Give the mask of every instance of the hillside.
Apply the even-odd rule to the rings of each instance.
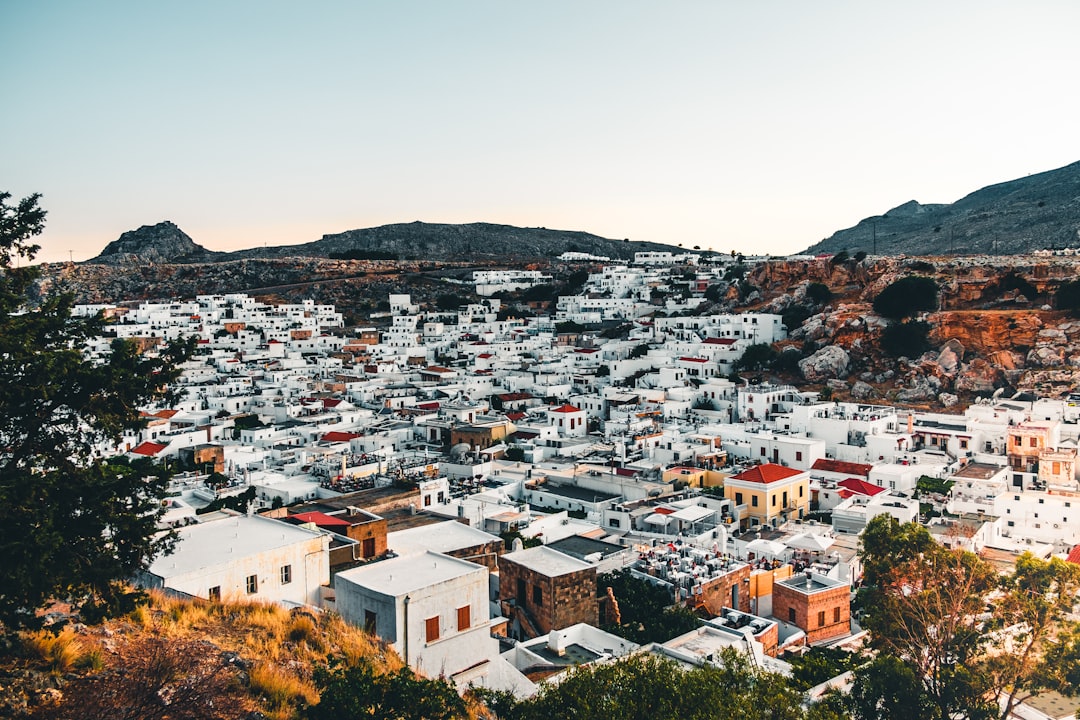
[[[376,676],[399,673],[405,665],[393,650],[360,629],[347,625],[337,615],[290,611],[276,605],[253,602],[210,603],[198,600],[179,600],[154,592],[146,605],[123,617],[98,624],[70,623],[56,636],[44,631],[21,633],[15,643],[0,651],[0,717],[94,718],[98,717],[165,718],[269,718],[281,720],[299,717],[304,707],[320,701],[313,670],[338,656],[352,665],[368,665]]]
[[[680,248],[658,243],[607,239],[585,232],[529,228],[483,223],[459,224],[437,224],[418,222],[388,225],[324,235],[320,240],[301,244],[252,248],[229,253],[211,252],[196,243],[170,221],[126,232],[88,263],[159,262],[223,262],[247,259],[276,259],[290,257],[339,258],[343,257],[442,260],[505,258],[509,256],[554,257],[570,250],[613,258],[632,259],[634,252],[647,251],[681,252]]]
[[[841,230],[805,250],[804,254],[834,254],[846,249],[851,253],[863,251],[873,255],[1020,254],[1039,249],[1080,246],[1080,161],[1058,169],[984,187],[951,204],[922,204],[912,199],[882,214],[863,219],[853,227]]]

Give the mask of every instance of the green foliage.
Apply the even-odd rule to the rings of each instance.
[[[910,320],[905,322],[891,323],[882,332],[880,339],[881,350],[888,355],[895,357],[903,357],[916,358],[931,347],[928,337],[930,326],[927,322]]]
[[[782,315],[782,323],[790,332],[802,326],[805,321],[814,314],[813,308],[805,305],[792,305],[785,310]]]
[[[1055,295],[1055,304],[1058,309],[1066,311],[1073,317],[1080,317],[1080,279],[1061,284],[1058,289]]]
[[[549,301],[556,297],[556,288],[550,284],[539,284],[526,289],[522,294],[522,299],[526,301],[538,302],[539,301]]]
[[[523,549],[526,549],[542,545],[543,541],[538,537],[526,537],[516,530],[512,530],[501,533],[500,536],[503,540],[506,551],[510,552],[513,546],[514,540],[521,540]]]
[[[565,333],[582,333],[586,328],[581,324],[574,321],[564,321],[556,324],[555,327],[556,333],[562,334]]]
[[[909,666],[893,656],[881,655],[865,666],[855,670],[852,689],[848,699],[848,707],[854,720],[910,720],[927,716],[929,711],[921,683]]]
[[[77,605],[92,601],[103,607],[123,596],[118,581],[129,578],[151,558],[170,547],[171,537],[154,535],[168,475],[148,462],[104,461],[97,448],[118,443],[124,431],[140,426],[139,407],[172,398],[161,388],[178,377],[177,364],[191,355],[194,342],[170,343],[155,356],[141,356],[130,341],[116,339],[102,358],[88,362],[81,348],[105,329],[101,318],[83,319],[71,317],[72,297],[69,293],[47,297],[34,307],[27,301],[39,268],[10,266],[14,258],[32,259],[37,247],[29,240],[42,231],[45,215],[35,194],[10,207],[8,193],[0,193],[0,448],[0,616],[0,622],[11,628],[35,622],[33,613],[52,597],[69,598]]]
[[[746,657],[729,648],[721,651],[718,664],[684,669],[672,660],[647,653],[634,655],[612,663],[591,664],[573,668],[558,684],[544,684],[536,696],[519,704],[508,717],[518,720],[594,720],[602,718],[648,718],[652,720],[732,720],[748,718],[769,718],[773,720],[794,720],[805,717],[800,694],[789,687],[782,676],[750,667]]]
[[[402,668],[393,674],[377,674],[368,663],[349,665],[340,660],[334,660],[328,666],[314,669],[313,679],[320,694],[320,701],[306,710],[308,720],[341,720],[345,718],[370,718],[374,720],[446,720],[467,717],[465,703],[447,680],[431,680],[418,677],[408,668]]]
[[[589,276],[588,270],[583,269],[572,272],[567,278],[565,288],[568,294],[572,294],[578,291],[585,285],[588,280]]]
[[[792,680],[795,687],[801,690],[807,690],[843,673],[853,669],[860,663],[858,656],[843,650],[824,647],[813,647],[810,651],[789,659],[792,666]]]
[[[777,352],[770,344],[764,343],[758,343],[748,346],[742,356],[733,363],[733,368],[736,372],[762,370],[769,369],[777,357]]]
[[[874,300],[873,307],[877,314],[890,319],[899,320],[916,314],[921,311],[931,311],[937,308],[938,287],[932,278],[915,275],[899,279],[884,289]]]
[[[773,361],[771,366],[774,371],[793,375],[800,372],[798,363],[805,356],[798,350],[791,347],[786,347],[782,352],[778,353]]]
[[[723,279],[729,281],[737,281],[742,279],[749,268],[740,261],[733,265],[728,267],[725,272]]]
[[[616,626],[608,626],[606,630],[641,644],[652,642],[663,642],[698,627],[700,621],[692,612],[683,606],[672,606],[673,598],[665,588],[636,577],[626,569],[599,576],[597,580],[598,589],[602,594],[610,587],[619,606],[621,623]]]
[[[610,376],[611,370],[610,366],[607,364],[601,364],[596,371],[596,377],[606,377]]]
[[[504,459],[509,461],[518,462],[524,461],[525,457],[525,453],[523,448],[516,446],[510,446],[504,454]]]
[[[648,354],[650,347],[649,343],[643,343],[636,346],[630,350],[628,355],[631,359],[643,357]]]
[[[865,259],[867,255],[866,251],[860,250],[855,253],[852,258],[856,263],[860,262]]]
[[[846,249],[842,249],[842,250],[835,254],[830,260],[831,264],[836,265],[841,264],[847,262],[850,258],[848,251]]]
[[[831,301],[833,294],[827,285],[819,282],[811,282],[806,289],[806,297],[812,302],[817,305],[823,305]]]
[[[726,292],[727,287],[725,284],[717,283],[713,283],[708,286],[704,293],[704,298],[710,302],[716,303],[720,301],[724,292]]]
[[[436,307],[440,310],[448,312],[457,311],[460,307],[469,303],[467,299],[455,294],[442,294],[436,297],[435,303]]]
[[[925,493],[941,495],[947,494],[956,481],[946,480],[923,475],[918,479],[916,489],[919,494]]]
[[[902,695],[912,699],[911,678],[920,684],[918,716],[948,720],[958,718],[1010,717],[1018,699],[1043,687],[1065,687],[1063,669],[1080,667],[1080,649],[1068,641],[1080,632],[1074,619],[1080,586],[1080,567],[1057,558],[1047,561],[1026,553],[1018,559],[1012,572],[1003,574],[971,552],[940,546],[925,528],[913,523],[902,525],[888,516],[879,516],[867,524],[860,547],[865,583],[859,598],[865,612],[863,623],[880,658],[891,657],[894,661],[879,678],[889,686],[875,687],[873,678],[863,677],[870,686],[856,689],[856,696],[866,696],[866,712],[858,717],[896,717],[871,713]],[[1001,642],[1003,630],[1010,635],[1008,642]],[[1012,633],[1008,628],[1023,628],[1023,633]],[[908,670],[901,671],[894,663],[901,662]]]

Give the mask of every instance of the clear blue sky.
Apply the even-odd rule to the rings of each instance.
[[[168,219],[214,250],[312,241],[327,233],[396,222],[491,222],[589,231],[599,235],[748,252],[789,253],[908,200],[951,202],[979,187],[1080,161],[1080,2],[1073,0],[909,2],[669,2],[618,0],[519,2],[160,2],[0,0],[0,67],[4,67],[0,187],[18,197],[40,191],[49,214],[41,261],[91,258],[123,231]]]

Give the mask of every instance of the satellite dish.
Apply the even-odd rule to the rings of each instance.
[[[459,459],[469,452],[471,448],[470,444],[466,443],[460,443],[451,447],[450,454],[454,459]]]

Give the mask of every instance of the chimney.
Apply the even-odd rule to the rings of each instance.
[[[909,435],[913,433],[913,413],[909,413],[907,420],[907,432]]]

